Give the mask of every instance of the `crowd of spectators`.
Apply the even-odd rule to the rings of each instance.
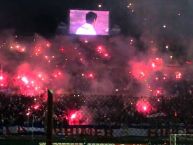
[[[95,95],[71,94],[59,96],[54,96],[54,102],[53,119],[54,127],[59,127],[71,125],[125,125],[149,123],[150,124],[179,124],[177,123],[192,124],[193,122],[193,112],[192,108],[193,104],[193,96],[192,91],[182,82],[174,85],[176,90],[172,96],[167,96],[161,95],[150,98],[142,97],[131,97],[124,95]],[[0,125],[7,126],[12,126],[16,125],[21,126],[44,126],[46,121],[46,102],[45,95],[35,96],[28,96],[12,94],[7,94],[3,91],[0,95]],[[140,99],[148,99],[151,103],[153,107],[151,111],[147,114],[139,113],[136,108],[136,102]],[[73,111],[78,111],[83,114],[79,115],[71,116]],[[77,117],[76,121],[71,121]],[[188,86],[192,86],[189,83]]]

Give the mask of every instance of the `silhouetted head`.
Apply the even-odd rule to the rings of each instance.
[[[97,17],[97,14],[93,12],[88,12],[86,15],[86,22],[90,24],[92,24],[96,21]]]

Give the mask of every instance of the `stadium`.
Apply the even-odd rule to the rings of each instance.
[[[133,0],[103,0],[85,1],[77,0],[42,1],[34,0],[28,0],[2,2],[1,8],[0,41],[0,145],[128,145],[193,145],[193,139],[193,63],[193,34],[192,27],[193,1],[146,0],[139,1]]]

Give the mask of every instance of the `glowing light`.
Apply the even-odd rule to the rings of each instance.
[[[71,111],[71,112],[68,117],[68,121],[70,125],[80,125],[80,121],[83,117],[83,115],[81,111]]]
[[[94,73],[92,72],[88,72],[86,75],[86,77],[90,79],[94,79]]]
[[[43,84],[42,79],[44,79],[43,77],[43,73],[36,71],[32,72],[31,70],[27,70],[29,69],[25,66],[21,67],[18,71],[18,74],[16,75],[14,80],[13,83],[14,87],[18,88],[18,93],[25,95],[33,96],[36,95],[40,94],[45,91],[44,88]]]
[[[4,79],[3,76],[0,76],[0,81]]]
[[[168,26],[164,24],[162,27],[165,28]]]
[[[133,3],[129,3],[127,6],[127,7],[133,14],[134,10],[134,4]]]
[[[39,109],[40,105],[34,105],[34,107],[32,107],[36,110]]]
[[[107,57],[110,55],[106,53],[105,52],[104,56]]]
[[[70,117],[70,119],[74,120],[75,119],[76,119],[77,114],[75,113],[73,113]]]
[[[98,7],[101,8],[102,6],[102,4],[98,4]]]
[[[46,55],[44,56],[46,60],[47,59],[50,58]]]
[[[8,86],[8,79],[6,74],[1,72],[0,79],[0,87],[4,87]]]
[[[26,84],[30,83],[29,82],[28,78],[24,76],[20,79]]]
[[[144,72],[140,72],[140,76],[141,78],[145,77],[145,73]]]
[[[137,79],[141,81],[144,81],[148,79],[149,75],[150,74],[152,70],[151,67],[147,66],[147,64],[143,62],[138,62],[134,61],[136,62],[130,62],[131,68],[131,72],[133,76]]]
[[[152,109],[152,105],[146,100],[145,99],[141,99],[137,101],[136,106],[136,110],[140,113],[144,114],[145,115],[150,113]]]
[[[177,80],[182,78],[182,73],[180,72],[176,72],[175,75]]]
[[[143,107],[143,111],[147,111],[147,106],[144,105]]]
[[[35,55],[38,56],[42,53],[42,49],[43,48],[39,47],[35,49],[34,52]]]
[[[129,44],[132,45],[134,41],[133,39],[130,39]]]
[[[106,59],[110,58],[109,52],[107,50],[104,46],[99,46],[96,48],[96,52],[99,53],[97,54],[103,58],[107,58]]]
[[[158,96],[163,94],[162,91],[162,89],[157,89],[155,92],[155,96]]]
[[[156,66],[154,62],[152,62],[152,67],[155,68]]]
[[[167,80],[167,74],[164,74],[162,78],[163,80]]]
[[[27,111],[26,116],[30,116],[30,114],[32,113],[28,112]]]
[[[66,52],[65,51],[65,49],[63,47],[58,50],[62,53]]]
[[[129,3],[127,7],[130,8],[132,5],[132,3]]]
[[[84,40],[84,43],[88,43],[88,40]]]
[[[48,47],[52,46],[51,45],[51,43],[47,42],[46,45]]]
[[[160,58],[156,57],[156,58],[151,60],[151,67],[155,70],[161,70],[163,66],[163,62],[162,58]]]
[[[10,44],[10,50],[15,51],[20,53],[24,53],[26,50],[25,46],[23,46],[15,42],[14,42]]]
[[[118,90],[120,89],[115,89],[116,92],[120,91]]]
[[[54,78],[59,78],[63,77],[63,73],[59,70],[54,70],[53,74],[52,74]]]
[[[38,74],[38,77],[41,78],[42,76],[42,74]]]

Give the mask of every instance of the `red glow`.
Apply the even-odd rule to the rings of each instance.
[[[80,121],[83,117],[82,113],[79,111],[73,111],[69,114],[69,118],[68,116],[69,120],[68,118],[69,125],[79,125],[80,123]]]
[[[58,50],[62,53],[66,52],[64,51],[66,50],[62,47]]]
[[[49,42],[47,42],[46,45],[46,47],[51,47],[51,43]]]
[[[176,72],[175,74],[176,76],[177,81],[178,80],[182,78],[182,73],[180,72]]]
[[[155,68],[156,66],[154,62],[152,62],[152,68]]]
[[[0,87],[6,87],[8,84],[8,78],[7,74],[1,72],[0,77]]]
[[[39,109],[40,105],[38,104],[37,104],[32,107],[36,110]]]
[[[105,47],[100,45],[100,47],[99,45],[96,49],[96,52],[103,58],[110,58],[110,54],[109,53]]]
[[[21,80],[27,85],[29,82],[28,78],[26,76],[22,76],[24,77],[21,77]]]
[[[156,57],[155,59],[151,60],[151,67],[155,70],[159,70],[163,68],[163,62],[162,58],[160,58]]]
[[[145,63],[139,62],[132,62],[131,64],[132,70],[132,74],[135,78],[139,80],[143,80],[143,81],[147,79],[149,76],[151,72],[150,66],[149,68]]]
[[[47,41],[43,40],[39,40],[38,43],[37,41],[34,47],[33,54],[37,56],[38,56],[44,53],[47,48],[48,50],[50,46],[51,48],[51,43]]]
[[[155,90],[153,95],[156,96],[158,96],[163,95],[164,91],[163,93],[163,89],[159,88]]]
[[[68,121],[68,124],[71,125],[86,125],[90,123],[91,123],[92,118],[91,120],[92,115],[88,113],[90,112],[89,111],[84,109],[80,109],[82,110],[73,110],[69,112],[67,117],[66,117]]]
[[[140,113],[145,114],[149,114],[150,113],[152,109],[152,104],[151,106],[150,102],[146,101],[148,100],[141,99],[137,101],[136,106],[136,110]]]
[[[37,57],[38,56],[42,53],[42,48],[41,47],[37,47],[36,49],[35,47],[34,53]]]
[[[20,53],[24,53],[26,51],[26,47],[22,45],[17,42],[11,42],[10,46],[10,50],[15,51]]]
[[[41,79],[40,81],[41,74],[37,72],[37,74],[34,73],[29,70],[26,70],[28,69],[24,67],[25,70],[21,70],[24,68],[20,68],[22,69],[18,71],[18,76],[17,74],[14,80],[14,83],[13,83],[15,87],[17,87],[19,89],[19,93],[26,95],[37,95],[43,92],[43,83]]]
[[[92,79],[94,79],[94,73],[90,72],[91,73],[87,73],[87,78]]]
[[[58,78],[64,77],[63,76],[63,75],[62,71],[58,70],[54,70],[53,74],[52,75],[53,77],[57,79]]]
[[[72,115],[71,113],[70,119],[72,120],[76,119],[77,115],[78,114],[74,113]]]
[[[31,112],[27,112],[26,115],[26,116],[30,116],[31,114]]]
[[[47,79],[47,75],[45,73],[41,72],[39,72],[38,74],[37,72],[37,77],[42,81],[46,81]]]
[[[92,72],[88,72],[80,74],[83,76],[81,77],[85,77],[87,79],[94,79],[95,78],[95,74]]]

